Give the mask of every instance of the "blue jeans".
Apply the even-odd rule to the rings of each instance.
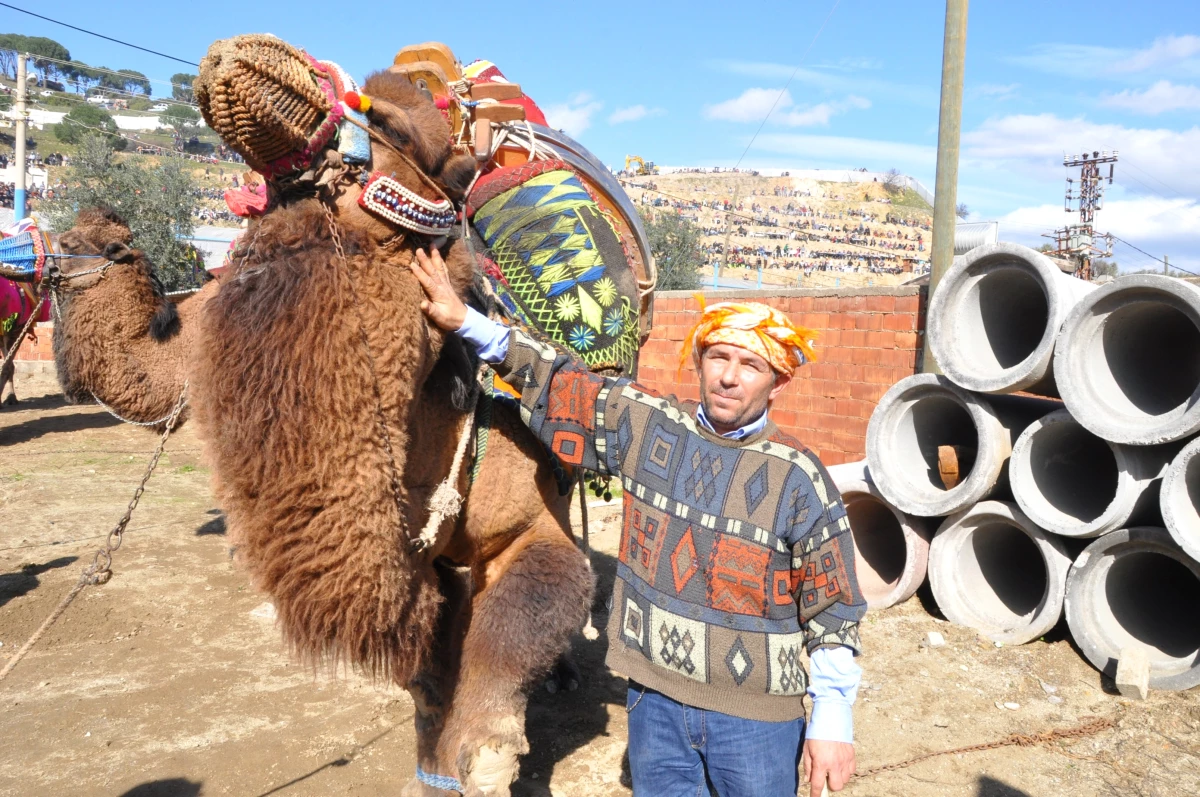
[[[721,797],[796,797],[799,785],[798,769],[805,726],[804,718],[783,722],[771,722],[743,719],[718,712],[690,707],[632,681],[627,694],[629,762],[635,797],[707,797],[709,781]]]

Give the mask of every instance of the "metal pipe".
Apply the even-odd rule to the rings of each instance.
[[[942,277],[951,266],[954,256],[954,243],[956,224],[957,183],[959,160],[963,82],[967,25],[968,0],[947,0],[944,40],[937,164],[936,168],[934,214],[929,295],[932,299]],[[940,373],[929,346],[925,346],[923,370],[928,373]]]
[[[16,171],[14,198],[14,219],[19,220],[27,216],[26,148],[27,132],[27,63],[25,54],[18,53],[16,59],[17,65],[15,137],[15,152],[14,156]]]

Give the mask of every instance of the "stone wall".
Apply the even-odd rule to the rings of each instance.
[[[764,302],[788,314],[796,324],[816,330],[818,362],[805,366],[774,404],[770,415],[783,429],[817,452],[827,466],[864,458],[867,422],[878,400],[893,383],[919,371],[924,333],[925,288],[914,286],[897,287],[817,290],[705,292],[705,301],[751,300]],[[638,381],[655,391],[697,401],[699,397],[697,377],[691,363],[677,372],[682,341],[699,317],[699,303],[690,292],[668,291],[656,295],[653,332],[641,351]]]

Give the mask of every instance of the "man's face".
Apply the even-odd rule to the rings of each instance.
[[[764,358],[748,350],[725,343],[716,343],[704,349],[700,358],[700,381],[702,402],[707,418],[718,433],[725,434],[749,424],[765,413],[770,403],[790,381],[790,377],[775,372]]]

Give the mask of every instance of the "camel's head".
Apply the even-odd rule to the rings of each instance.
[[[247,35],[214,43],[201,63],[195,89],[200,108],[211,127],[255,169],[268,177],[275,202],[322,189],[337,202],[339,222],[379,242],[402,232],[438,239],[437,229],[448,229],[476,171],[473,156],[452,154],[449,125],[428,94],[420,92],[406,76],[382,71],[370,76],[360,90],[337,64],[319,61],[273,36]]]
[[[59,253],[73,256],[62,261],[54,339],[55,356],[59,381],[67,397],[74,400],[88,399],[94,391],[85,363],[104,336],[123,335],[132,337],[147,335],[156,342],[165,342],[179,332],[180,322],[175,304],[171,302],[144,252],[131,248],[132,236],[125,220],[109,208],[85,209],[78,214],[75,226],[57,236],[56,248]]]

